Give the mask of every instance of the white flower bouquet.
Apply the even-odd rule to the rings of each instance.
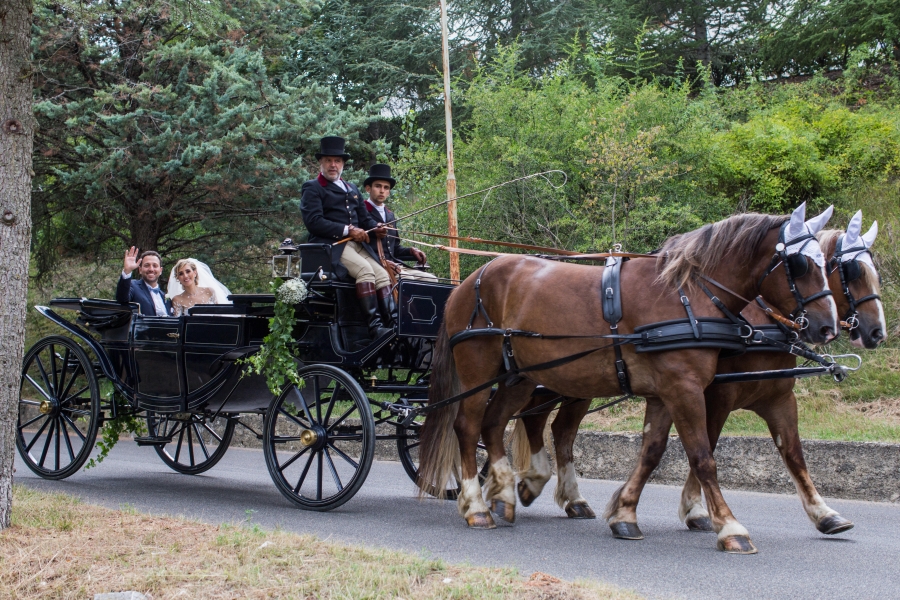
[[[298,278],[288,280],[277,289],[276,294],[277,300],[285,304],[292,305],[298,304],[307,298],[308,294],[307,286],[303,280]]]

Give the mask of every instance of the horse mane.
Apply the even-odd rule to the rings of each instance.
[[[780,226],[791,217],[782,215],[776,216],[754,213],[742,213],[702,227],[696,230],[671,237],[665,243],[660,252],[660,260],[663,268],[655,281],[671,288],[683,288],[692,289],[696,276],[714,271],[723,261],[752,254],[771,229]]]

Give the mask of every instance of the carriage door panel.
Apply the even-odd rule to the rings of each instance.
[[[227,351],[242,345],[241,329],[243,320],[225,317],[197,317],[185,317],[184,336],[184,358],[187,393],[192,395],[217,378],[230,363],[219,362],[215,370],[211,371],[213,364]]]
[[[154,399],[180,399],[184,394],[184,376],[181,357],[182,352],[181,347],[182,325],[181,319],[160,317],[145,317],[133,318],[132,331],[132,351],[136,389],[139,396]]]
[[[451,292],[455,289],[454,285],[405,280],[401,280],[399,287],[399,334],[403,336],[436,338],[442,322],[445,303]]]

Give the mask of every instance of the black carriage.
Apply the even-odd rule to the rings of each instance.
[[[404,419],[405,407],[421,407],[426,401],[432,343],[440,327],[444,304],[453,287],[449,284],[402,280],[397,284],[399,313],[396,331],[371,340],[352,285],[333,278],[329,245],[305,244],[295,248],[288,243],[285,254],[272,259],[278,275],[302,277],[307,284],[309,296],[295,307],[296,322],[293,334],[302,386],[286,385],[278,396],[272,396],[262,375],[246,375],[240,361],[258,351],[274,313],[274,294],[230,295],[231,305],[195,306],[186,317],[141,316],[137,304],[124,305],[110,300],[63,298],[35,308],[69,335],[44,337],[25,353],[20,392],[17,444],[22,460],[40,477],[59,480],[77,472],[92,454],[99,429],[106,421],[129,416],[144,420],[147,434],[134,438],[139,445],[151,446],[166,465],[183,474],[199,474],[213,467],[223,456],[239,427],[262,441],[266,465],[279,491],[295,505],[308,510],[331,510],[348,501],[362,485],[373,461],[376,443],[395,444],[406,473],[416,481],[419,420]]]

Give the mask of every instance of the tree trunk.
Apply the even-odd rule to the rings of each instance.
[[[30,40],[32,20],[32,0],[3,0],[0,10],[0,292],[3,300],[0,304],[0,531],[10,525],[12,498],[12,480],[19,393],[19,385],[24,346],[29,255],[31,236],[31,215],[30,210],[34,122],[32,110],[32,74]]]

